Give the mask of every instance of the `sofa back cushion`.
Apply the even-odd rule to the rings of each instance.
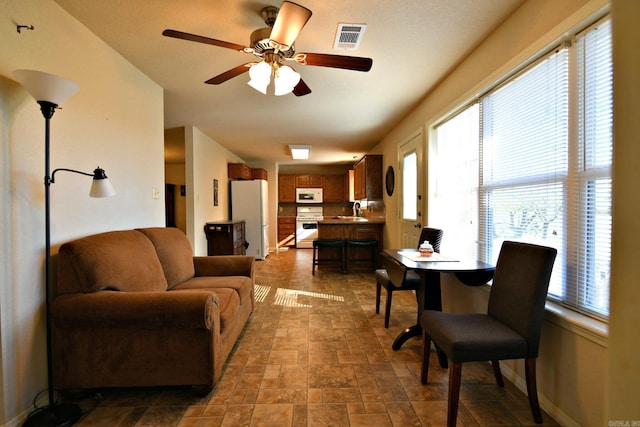
[[[169,289],[193,277],[195,273],[193,257],[193,251],[190,243],[183,231],[176,228],[142,228],[137,230],[146,236],[153,244],[158,257],[162,266]]]
[[[163,291],[167,289],[167,284],[163,270],[153,245],[149,239],[142,234],[134,230],[108,232],[85,237],[63,244],[60,248],[58,258],[58,277],[57,290],[58,294],[73,293],[89,293],[104,290],[133,291]]]

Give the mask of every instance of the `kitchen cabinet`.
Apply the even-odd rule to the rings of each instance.
[[[296,187],[301,188],[324,188],[324,175],[296,175]]]
[[[324,203],[341,202],[345,202],[345,191],[344,184],[345,182],[344,175],[324,175],[324,184],[323,201]]]
[[[252,180],[251,172],[251,168],[245,164],[241,163],[228,163],[228,178],[233,179]]]
[[[265,169],[259,168],[251,168],[251,179],[254,180],[267,180],[267,172]]]
[[[296,175],[278,175],[278,201],[281,203],[295,203],[295,202]]]
[[[251,168],[243,163],[228,163],[228,179],[251,180],[267,180],[267,173],[265,169],[259,168]]]
[[[379,200],[383,198],[382,173],[382,155],[366,155],[354,165],[354,199],[357,200],[367,199],[372,200]]]
[[[229,221],[224,221],[220,222],[207,222],[204,227],[207,240],[208,256],[218,255],[246,255],[245,234],[245,221],[239,221],[235,222]]]
[[[277,231],[278,237],[278,247],[291,246],[295,246],[296,217],[278,217],[278,227]]]

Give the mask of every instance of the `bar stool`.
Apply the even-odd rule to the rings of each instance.
[[[346,241],[345,269],[347,273],[350,271],[349,264],[354,263],[371,263],[371,268],[374,272],[377,266],[378,245],[378,241],[375,239],[351,239]],[[350,248],[368,248],[370,252],[370,256],[367,258],[350,258]]]
[[[331,264],[334,265],[339,265],[340,271],[345,274],[345,240],[341,239],[313,239],[313,252],[312,275],[315,275],[316,266]],[[320,260],[318,254],[318,248],[340,248],[339,257],[333,257]]]

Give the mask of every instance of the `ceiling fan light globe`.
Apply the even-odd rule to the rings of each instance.
[[[255,80],[251,79],[247,84],[256,90],[266,95],[267,93],[267,88],[269,84],[269,81],[263,82],[265,81]]]
[[[275,90],[275,95],[279,96],[291,93],[300,80],[300,75],[296,72],[290,67],[286,66],[281,66],[276,71],[274,80]]]
[[[249,70],[249,74],[252,81],[264,83],[266,87],[269,83],[271,76],[272,67],[264,61],[259,63],[252,65]]]

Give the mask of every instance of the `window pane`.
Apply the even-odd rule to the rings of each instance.
[[[402,211],[404,220],[417,220],[417,154],[413,152],[403,157],[403,178],[402,182],[403,184],[403,207]]]
[[[482,217],[481,241],[485,242],[485,258],[496,263],[503,240],[512,240],[554,247],[558,250],[558,260],[562,260],[564,256],[566,181],[568,174],[568,52],[561,50],[544,59],[498,90],[489,94],[482,99],[482,180],[481,191],[484,200]],[[562,298],[564,289],[563,282],[564,273],[563,263],[559,261],[554,266],[553,275],[549,290],[549,294]]]
[[[437,148],[437,162],[430,165],[435,171],[435,182],[429,214],[429,225],[446,230],[441,244],[441,252],[474,259],[478,257],[478,174],[479,140],[479,106],[475,104],[436,128]]]
[[[563,285],[562,278],[564,273],[562,259],[565,217],[563,208],[565,196],[563,183],[541,183],[541,184],[507,187],[486,191],[484,198],[489,207],[486,220],[492,231],[489,235],[488,247],[491,254],[491,262],[495,264],[502,244],[505,240],[517,241],[553,247],[558,249],[558,261],[554,266],[549,292],[553,295],[562,296]]]

